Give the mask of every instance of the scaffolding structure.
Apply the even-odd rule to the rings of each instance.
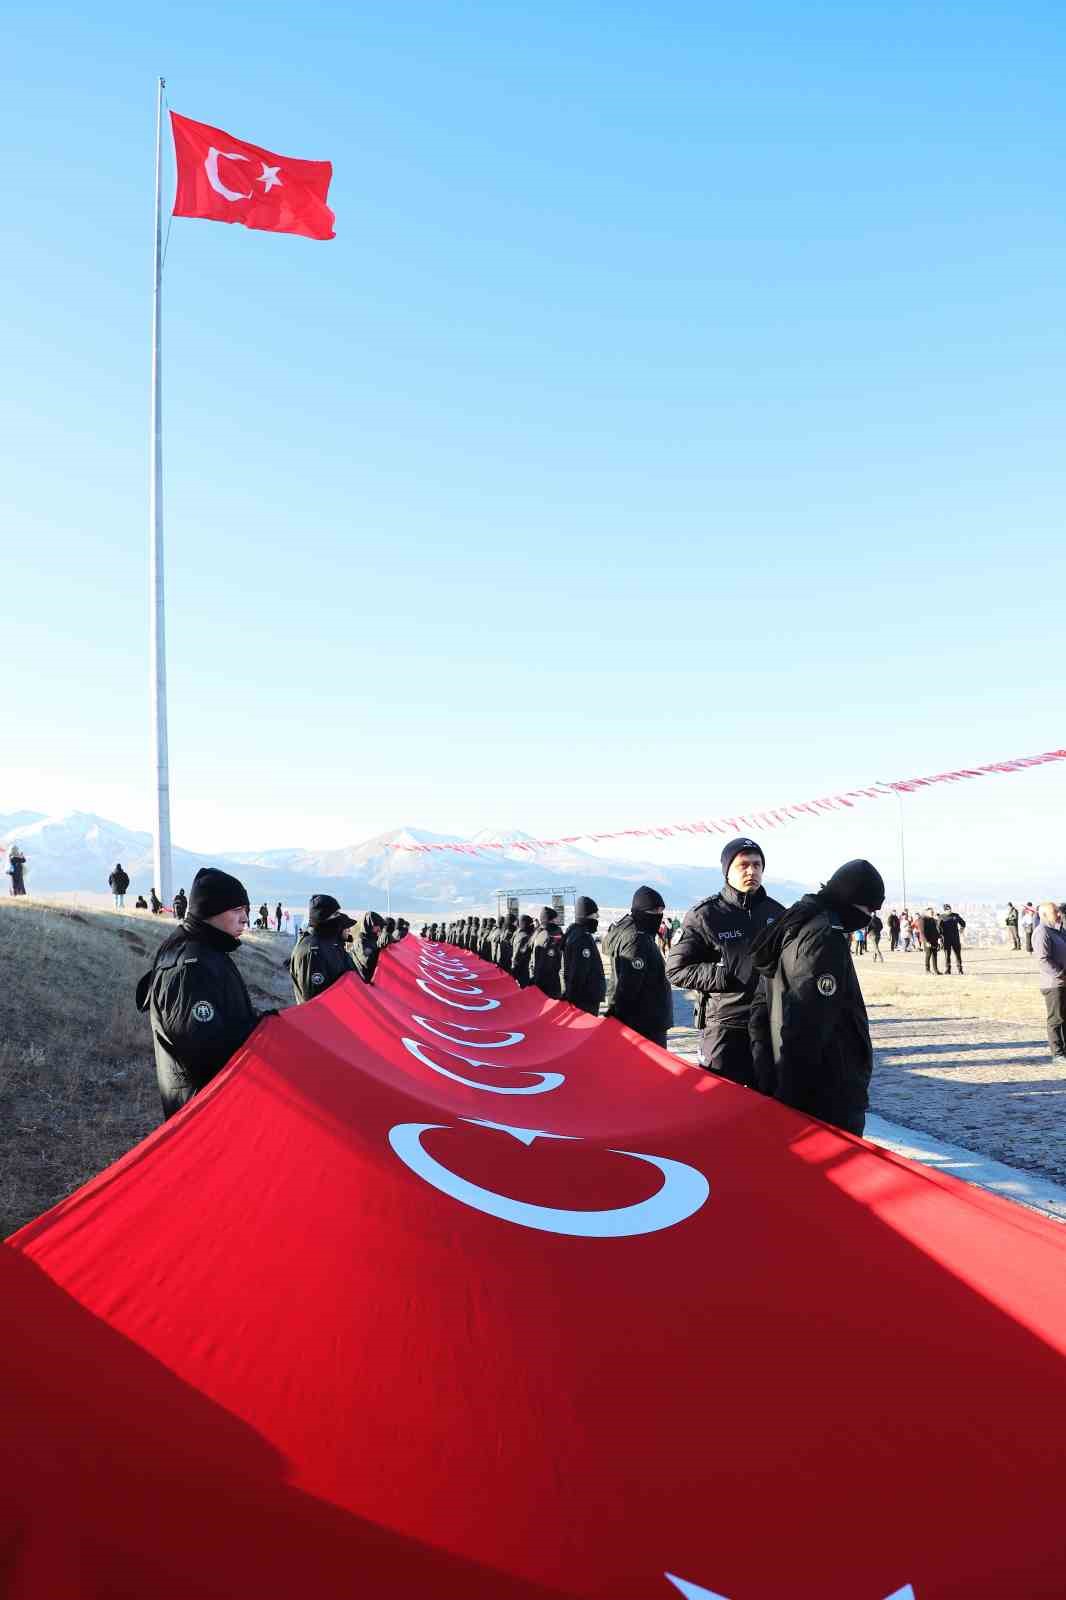
[[[548,886],[517,890],[499,888],[496,892],[497,921],[510,913],[517,914],[522,900],[539,900],[541,904],[550,903],[560,914],[560,926],[566,926],[566,907],[573,908],[577,893],[577,886]]]

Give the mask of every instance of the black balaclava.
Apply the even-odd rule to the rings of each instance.
[[[532,933],[536,926],[532,917],[527,914],[522,914],[518,921],[518,930],[524,933]]]
[[[598,927],[598,916],[599,908],[595,900],[587,896],[577,896],[575,903],[575,922],[587,927],[588,931],[595,933]]]
[[[553,908],[548,906],[543,906],[539,914],[538,921],[540,927],[545,929],[551,926],[555,920],[556,914]]]
[[[634,893],[631,904],[631,914],[634,925],[640,930],[651,933],[657,933],[666,906],[659,892],[646,885],[641,887]]]
[[[218,868],[200,868],[193,879],[187,912],[190,916],[204,921],[230,910],[250,906],[248,892],[238,879]]]
[[[723,876],[727,881],[730,868],[735,857],[742,853],[754,853],[759,855],[765,869],[765,856],[761,846],[747,836],[740,836],[728,842],[721,852],[721,865]]]
[[[885,886],[881,875],[874,866],[863,858],[847,862],[835,871],[820,892],[827,904],[836,912],[845,931],[853,932],[868,925],[870,919],[869,914],[884,906]],[[861,910],[861,906],[867,907],[869,912]]]

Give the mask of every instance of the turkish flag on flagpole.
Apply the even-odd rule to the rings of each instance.
[[[217,128],[171,113],[177,171],[177,184],[173,214],[242,225],[257,230],[281,232],[325,240],[334,238],[334,214],[326,204],[332,173],[332,164],[285,157],[238,139]]]

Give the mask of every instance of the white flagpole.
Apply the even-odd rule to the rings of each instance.
[[[155,214],[151,425],[152,459],[150,483],[150,559],[151,620],[150,629],[151,681],[156,779],[156,802],[154,818],[154,857],[155,889],[164,905],[171,905],[172,889],[166,685],[165,618],[163,536],[161,380],[161,313],[162,237],[161,220],[163,95],[166,80],[158,79],[155,193]]]

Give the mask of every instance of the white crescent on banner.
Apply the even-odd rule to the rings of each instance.
[[[222,196],[231,202],[251,198],[251,192],[235,191],[228,188],[222,183],[218,170],[219,157],[236,161],[248,161],[248,157],[238,152],[220,152],[212,146],[204,162],[205,171],[211,187]]]
[[[706,1177],[693,1166],[671,1159],[623,1150],[608,1151],[658,1168],[665,1181],[651,1198],[628,1206],[597,1211],[560,1209],[514,1199],[470,1182],[436,1160],[421,1145],[423,1133],[445,1128],[449,1125],[408,1123],[392,1126],[387,1137],[394,1152],[409,1169],[439,1191],[464,1204],[493,1217],[539,1231],[589,1239],[624,1238],[655,1232],[679,1224],[700,1209],[711,1193]],[[584,1143],[579,1138],[537,1130],[514,1127],[473,1118],[461,1118],[465,1123],[507,1133],[529,1147],[538,1138]]]
[[[402,1037],[401,1043],[415,1058],[435,1072],[473,1089],[485,1092],[509,1095],[526,1095],[547,1093],[561,1086],[566,1080],[563,1074],[555,1072],[543,1072],[505,1062],[489,1062],[474,1056],[454,1054],[454,1058],[471,1066],[498,1071],[502,1069],[525,1074],[537,1080],[531,1084],[515,1087],[477,1082],[465,1077],[434,1061],[427,1053],[427,1047],[410,1038]]]

